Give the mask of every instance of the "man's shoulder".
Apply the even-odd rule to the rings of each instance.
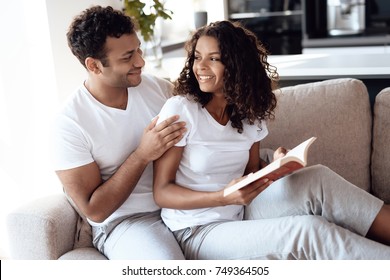
[[[147,85],[156,85],[162,87],[173,87],[173,84],[169,81],[167,80],[151,74],[145,73],[143,73],[142,76],[142,81],[141,86],[142,84]]]
[[[95,111],[93,108],[91,109],[91,103],[93,103],[90,97],[86,94],[84,86],[81,86],[78,88],[68,96],[66,98],[63,102],[59,107],[56,116],[57,119],[67,118],[74,119],[80,119],[84,116],[89,114],[91,111]]]
[[[169,81],[153,75],[145,73],[143,73],[142,76],[142,81],[140,85],[137,88],[142,91],[146,89],[149,91],[153,91],[157,94],[162,96],[166,99],[172,96],[173,88],[173,84]]]

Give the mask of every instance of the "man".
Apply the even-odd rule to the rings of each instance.
[[[161,221],[159,208],[154,202],[152,192],[152,161],[158,158],[181,139],[185,130],[185,123],[177,121],[180,116],[173,116],[157,126],[156,117],[165,101],[171,96],[172,85],[168,81],[141,74],[144,63],[140,43],[131,20],[121,12],[108,7],[95,6],[86,10],[74,19],[67,34],[69,47],[87,71],[88,75],[84,83],[70,98],[56,120],[54,135],[55,170],[67,194],[92,226],[93,245],[109,259],[183,259],[183,255],[173,235]]]

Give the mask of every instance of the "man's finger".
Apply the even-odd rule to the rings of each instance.
[[[155,116],[157,117],[154,117],[149,125],[148,125],[147,129],[150,130],[154,128],[155,127],[158,120],[159,116]]]
[[[179,119],[179,115],[174,115],[166,119],[156,126],[156,131],[159,132],[167,127],[178,120]]]

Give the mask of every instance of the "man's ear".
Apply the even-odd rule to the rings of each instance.
[[[85,60],[85,63],[87,70],[96,74],[100,74],[101,73],[100,66],[101,65],[99,61],[91,57],[87,57]]]

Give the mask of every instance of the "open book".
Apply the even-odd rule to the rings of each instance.
[[[224,193],[224,197],[243,187],[261,178],[267,178],[274,181],[286,175],[307,165],[307,156],[308,150],[310,146],[316,139],[316,137],[311,137],[311,138],[303,142],[294,148],[287,152],[285,156],[274,161],[265,167],[254,173],[248,174],[244,179],[229,187],[225,188]]]

